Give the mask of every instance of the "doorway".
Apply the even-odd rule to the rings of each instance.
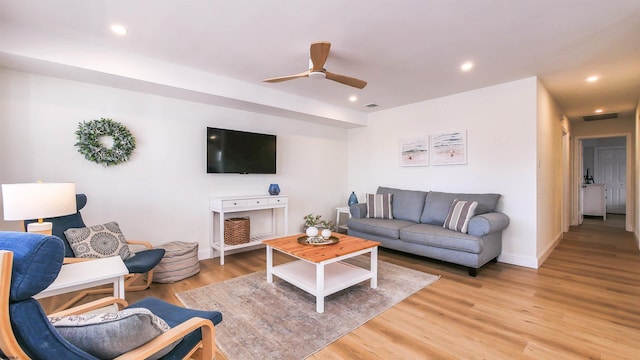
[[[605,184],[606,213],[625,215],[625,231],[633,231],[633,209],[631,205],[632,188],[628,188],[627,184],[632,184],[631,177],[631,170],[630,138],[631,134],[617,134],[606,136],[585,136],[576,138],[574,152],[574,171],[572,211],[576,216],[572,216],[572,225],[581,224],[583,219],[582,208],[582,198],[581,194],[583,185],[597,183]]]

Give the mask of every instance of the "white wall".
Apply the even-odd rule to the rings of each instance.
[[[533,77],[516,81],[378,112],[370,114],[368,126],[349,130],[349,189],[355,191],[359,198],[368,192],[375,192],[379,185],[408,189],[459,192],[493,192],[503,194],[498,209],[510,217],[511,223],[503,233],[503,250],[500,261],[537,268],[537,241],[536,184],[537,180],[536,163],[537,79]],[[466,130],[468,142],[468,163],[464,165],[415,167],[401,167],[399,160],[400,139],[430,135],[438,132]]]
[[[208,255],[208,197],[221,195],[266,194],[269,183],[279,183],[282,193],[290,196],[289,231],[293,233],[301,229],[303,215],[312,212],[333,220],[333,207],[345,205],[349,193],[347,185],[347,132],[343,129],[175,99],[8,70],[0,68],[0,183],[32,182],[40,179],[46,182],[76,181],[77,190],[88,195],[88,204],[83,213],[86,224],[91,225],[117,220],[128,238],[147,240],[156,245],[175,240],[200,242],[201,257]],[[278,143],[278,175],[205,174],[206,126],[276,134]],[[131,159],[125,163],[110,168],[85,160],[75,147],[75,132],[80,121],[109,117],[124,124],[136,137],[137,147]],[[0,221],[0,230],[20,230],[20,223]]]
[[[269,183],[278,182],[284,194],[290,195],[290,233],[299,231],[303,215],[312,212],[333,220],[333,207],[344,205],[352,189],[361,198],[381,185],[411,189],[462,192],[495,192],[503,195],[497,207],[511,218],[511,224],[503,233],[503,251],[499,261],[536,268],[561,233],[562,203],[555,197],[562,193],[562,127],[567,125],[558,119],[559,109],[542,84],[534,77],[369,114],[369,126],[349,130],[136,92],[2,69],[0,73],[0,182],[75,181],[79,192],[88,193],[89,203],[83,214],[88,225],[117,220],[129,238],[149,240],[156,245],[175,240],[200,242],[201,257],[208,256],[208,197],[220,195],[265,194]],[[278,175],[205,174],[205,135],[207,126],[278,134]],[[85,160],[73,146],[78,122],[106,117],[124,123],[137,138],[138,146],[132,159],[127,163],[107,168]],[[414,167],[400,167],[400,139],[465,129],[468,141],[468,161],[465,165]],[[20,223],[0,221],[0,230],[19,230]]]
[[[563,184],[565,174],[563,167],[563,157],[569,157],[568,148],[563,148],[563,130],[568,133],[568,120],[542,83],[538,80],[537,87],[537,228],[537,236],[536,257],[538,261],[538,266],[542,264],[562,237],[563,229],[562,225],[564,197]]]

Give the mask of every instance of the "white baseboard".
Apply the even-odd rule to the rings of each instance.
[[[199,250],[198,253],[198,260],[203,260],[212,258],[211,257],[211,250],[208,246],[205,250]]]
[[[536,269],[538,268],[538,259],[535,258],[513,255],[502,253],[498,258],[498,262],[505,263],[520,266]]]
[[[549,244],[547,246],[544,250],[541,255],[538,259],[538,267],[543,264],[557,246],[561,240],[563,236],[563,233],[561,233],[557,235],[555,240]]]
[[[549,256],[562,239],[563,233],[559,233],[553,242],[549,243],[542,253],[542,254],[539,258],[531,257],[527,257],[502,253],[498,259],[499,262],[536,269],[538,269],[542,264]]]
[[[545,261],[555,248],[561,239],[561,235],[559,235],[555,241],[550,244],[539,259],[508,254],[503,253],[499,256],[498,261],[504,263],[520,266],[536,269]],[[219,253],[208,247],[204,250],[199,250],[198,255],[198,260],[210,259],[219,257]],[[256,249],[263,245],[257,245],[254,247],[244,248],[231,251],[225,251],[225,255],[229,255],[238,252]],[[638,239],[636,235],[636,243],[639,244]]]

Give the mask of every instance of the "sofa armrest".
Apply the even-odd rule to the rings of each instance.
[[[367,208],[366,203],[355,203],[357,204],[352,204],[350,207],[350,212],[352,217],[355,218],[365,218],[367,214]]]
[[[498,212],[491,212],[472,217],[469,223],[468,228],[468,234],[476,236],[482,236],[503,230],[505,228],[508,226],[510,221],[508,216],[502,213]]]

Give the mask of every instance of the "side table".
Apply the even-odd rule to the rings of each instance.
[[[349,217],[351,217],[350,211],[350,207],[337,207],[336,209],[335,207],[336,213],[336,221],[335,225],[336,227],[336,231],[339,232],[344,231],[342,232],[346,233],[348,229],[346,222],[345,223],[341,225],[340,220],[341,222],[341,215],[345,214]]]
[[[125,299],[124,279],[124,275],[129,274],[128,270],[119,256],[115,256],[106,258],[95,259],[63,265],[57,277],[51,285],[33,297],[37,299],[85,289],[101,285],[112,283],[114,288],[114,297]],[[62,310],[58,308],[56,311]],[[63,305],[62,308],[67,307]]]

